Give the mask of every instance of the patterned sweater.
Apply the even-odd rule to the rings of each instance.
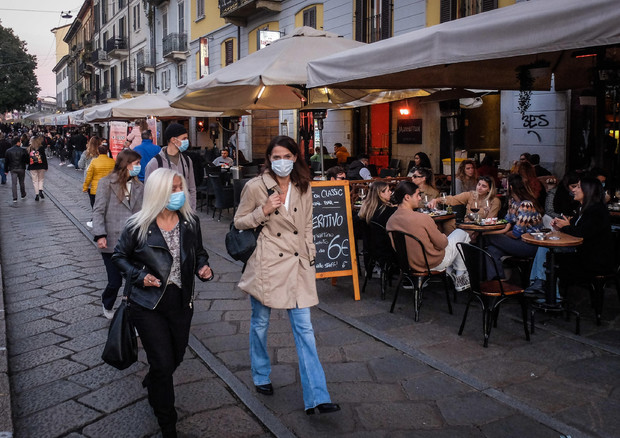
[[[507,221],[513,224],[513,235],[520,238],[523,233],[539,232],[543,225],[541,214],[536,209],[533,203],[530,200],[518,201],[510,197],[508,211],[505,217]]]

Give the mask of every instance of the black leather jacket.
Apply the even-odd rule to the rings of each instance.
[[[5,156],[5,172],[7,173],[11,170],[17,170],[21,169],[25,170],[29,159],[26,149],[16,145],[14,145],[6,151]]]
[[[146,242],[138,242],[138,230],[131,231],[125,227],[114,250],[112,259],[127,281],[131,282],[131,289],[129,295],[129,301],[149,309],[155,309],[166,289],[173,259],[158,225],[154,222],[149,225]],[[198,274],[199,269],[208,264],[208,255],[202,244],[202,238],[199,218],[194,215],[195,223],[191,224],[179,214],[181,258],[181,276],[184,305],[192,306],[195,281],[194,276]],[[149,273],[161,280],[161,287],[144,287],[144,277]]]

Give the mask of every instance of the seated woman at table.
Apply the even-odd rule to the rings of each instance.
[[[420,190],[421,198],[423,202],[428,202],[438,197],[440,192],[435,188],[434,183],[434,176],[430,168],[419,167],[421,168],[415,168],[412,175],[412,182],[418,186]],[[421,208],[424,205],[420,205]]]
[[[506,219],[508,223],[504,229],[486,234],[488,246],[487,250],[493,257],[499,272],[495,272],[492,263],[487,263],[487,277],[491,279],[498,277],[504,278],[501,258],[505,256],[534,257],[537,247],[520,240],[523,233],[539,232],[542,227],[542,209],[535,198],[528,190],[519,174],[510,174],[508,180],[510,197]]]
[[[473,212],[472,209],[478,209],[477,213],[480,218],[487,218],[496,217],[501,207],[501,202],[496,196],[496,191],[494,182],[492,178],[488,176],[481,176],[477,178],[476,190],[464,192],[453,196],[447,196],[445,199],[446,204],[451,206],[462,205],[466,205],[466,218]],[[447,235],[456,228],[456,220],[445,221],[443,230]],[[444,201],[440,198],[433,199],[428,203],[429,208],[434,209],[439,203]],[[477,232],[470,231],[470,236],[473,241]]]
[[[516,173],[520,175],[526,188],[535,198],[540,206],[545,206],[546,190],[536,175],[535,169],[528,161],[520,161],[517,166]]]
[[[416,184],[408,181],[401,181],[394,192],[394,200],[398,203],[398,207],[394,213],[389,219],[386,226],[387,231],[400,231],[413,235],[421,241],[424,246],[430,268],[434,270],[441,270],[446,269],[453,279],[457,292],[469,288],[469,279],[463,259],[459,256],[456,244],[460,242],[470,243],[470,237],[464,230],[457,229],[447,236],[439,231],[432,217],[426,214],[414,211],[419,205],[421,201],[420,189]],[[417,243],[411,239],[407,239],[407,252],[410,266],[417,271],[426,271],[426,266],[423,255]]]
[[[551,224],[554,229],[576,237],[584,238],[582,245],[578,246],[575,254],[569,253],[560,255],[557,259],[560,266],[560,278],[564,284],[578,284],[588,280],[594,276],[608,274],[614,271],[613,242],[609,212],[604,203],[604,193],[602,185],[598,179],[591,177],[582,177],[578,183],[572,188],[573,197],[580,205],[579,213],[568,220],[565,216],[554,218]],[[544,265],[548,249],[543,247],[539,247],[533,264],[530,277],[531,285],[525,290],[532,296],[544,296],[546,276]]]
[[[545,214],[546,214],[553,218],[561,217],[563,215],[569,218],[575,216],[577,211],[579,208],[579,204],[574,198],[573,189],[578,185],[579,179],[579,175],[573,171],[569,171],[565,175],[561,182],[555,187],[547,191],[547,198],[545,202]]]
[[[373,221],[385,226],[389,218],[397,208],[391,204],[392,191],[387,183],[382,181],[375,181],[369,185],[369,193],[363,201],[358,216],[368,224]]]
[[[315,153],[310,157],[310,161],[313,162],[320,162],[321,160],[321,151],[319,147],[315,147],[314,150]],[[323,155],[323,159],[326,160],[331,158],[331,156],[325,146],[323,146],[322,149]]]
[[[475,190],[477,182],[477,175],[475,163],[473,160],[468,159],[461,162],[458,169],[456,176],[455,183],[455,190],[457,195],[461,193]]]
[[[432,167],[430,159],[426,153],[422,152],[417,152],[414,156],[413,162],[414,164],[409,171],[407,176],[411,177],[416,169],[421,167],[431,169],[432,172]]]

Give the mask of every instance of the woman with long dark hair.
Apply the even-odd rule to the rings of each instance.
[[[494,232],[487,233],[486,238],[488,246],[487,250],[493,257],[499,272],[495,272],[492,262],[487,264],[487,278],[504,278],[504,272],[502,267],[501,258],[506,255],[524,257],[534,257],[537,247],[520,240],[523,233],[539,232],[542,227],[542,210],[532,193],[528,190],[519,174],[510,174],[508,180],[510,194],[508,211],[505,217],[508,223],[504,229]]]
[[[124,149],[117,156],[114,168],[110,174],[99,181],[96,198],[93,210],[93,231],[94,239],[102,255],[108,278],[108,283],[102,294],[103,315],[110,320],[114,316],[113,306],[122,283],[122,277],[120,272],[112,262],[112,254],[127,220],[135,213],[142,209],[143,185],[136,177],[140,170],[140,155],[129,149]]]
[[[422,152],[419,152],[414,155],[413,163],[414,161],[414,163],[411,169],[409,169],[409,173],[408,176],[411,176],[412,172],[416,169],[414,168],[420,168],[420,167],[432,169],[432,165],[431,164],[430,159],[426,153]]]
[[[438,197],[439,196],[439,192],[434,184],[434,176],[431,169],[423,167],[418,167],[420,168],[415,168],[411,177],[413,183],[419,187],[420,191],[421,198],[423,202],[428,202]]]
[[[614,271],[613,240],[609,213],[604,202],[604,191],[601,183],[598,179],[591,177],[582,177],[571,190],[575,201],[579,203],[579,212],[570,219],[563,215],[552,220],[551,225],[554,229],[584,239],[582,245],[578,246],[576,254],[559,254],[560,276],[563,282],[572,284],[584,282],[597,275],[609,274]],[[532,268],[530,277],[531,285],[526,290],[529,294],[543,297],[546,289],[546,274],[544,266],[548,249],[540,247],[537,252]]]
[[[295,141],[288,136],[277,136],[271,140],[266,152],[265,168],[261,174],[245,184],[234,220],[237,229],[253,229],[263,227],[258,237],[256,249],[248,261],[238,286],[250,295],[252,310],[250,325],[250,352],[252,376],[256,391],[264,395],[272,395],[274,391],[270,378],[271,365],[267,347],[267,335],[271,309],[287,309],[297,349],[304,404],[306,414],[327,413],[340,410],[340,406],[331,402],[322,365],[319,360],[309,308],[318,304],[314,263],[316,253],[312,232],[312,196],[309,170],[300,156],[300,151]]]

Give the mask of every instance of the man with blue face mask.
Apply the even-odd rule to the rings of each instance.
[[[194,211],[196,208],[196,187],[192,160],[182,154],[189,146],[188,134],[186,128],[182,125],[177,123],[173,123],[168,126],[164,132],[163,140],[165,145],[160,152],[151,159],[146,166],[144,175],[144,183],[148,180],[150,174],[155,170],[159,168],[167,168],[172,169],[183,175],[187,181],[187,185],[190,196],[190,205]]]

